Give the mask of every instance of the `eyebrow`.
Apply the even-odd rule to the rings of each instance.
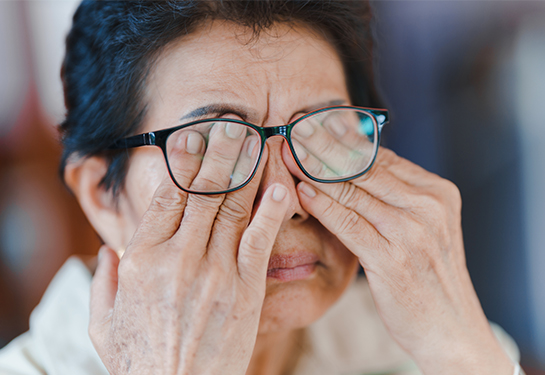
[[[249,118],[257,118],[257,113],[247,108],[241,106],[229,104],[221,103],[215,103],[217,104],[212,104],[201,107],[194,110],[182,117],[180,121],[186,120],[188,119],[202,117],[210,115],[221,115],[229,113],[234,114],[244,119]]]
[[[183,116],[180,121],[212,115],[219,116],[229,113],[237,115],[243,119],[247,119],[251,118],[256,119],[258,118],[257,112],[242,106],[224,103],[216,103],[200,107]],[[305,113],[325,107],[341,105],[346,104],[346,101],[342,99],[338,99],[324,102],[308,107],[306,107],[295,112],[296,113]]]

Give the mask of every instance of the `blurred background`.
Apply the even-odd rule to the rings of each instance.
[[[376,75],[380,90],[392,115],[392,122],[386,127],[385,144],[403,156],[457,183],[464,201],[463,222],[468,266],[486,315],[515,338],[522,352],[522,362],[529,375],[545,374],[545,1],[375,1]],[[75,200],[58,178],[57,167],[60,150],[55,126],[62,120],[64,112],[62,90],[59,73],[66,33],[78,2],[73,0],[43,1],[0,1],[0,348],[28,328],[28,318],[54,274],[70,255],[93,256],[101,243],[81,212]]]

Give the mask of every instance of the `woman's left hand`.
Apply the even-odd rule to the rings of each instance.
[[[511,375],[514,367],[493,334],[473,288],[466,265],[461,226],[461,199],[458,189],[453,183],[427,171],[386,149],[380,148],[375,164],[370,171],[358,179],[346,183],[324,184],[312,182],[302,174],[293,162],[285,159],[292,173],[303,181],[298,185],[299,199],[305,210],[315,217],[351,251],[357,256],[365,271],[380,316],[394,338],[414,359],[425,374],[472,374]]]

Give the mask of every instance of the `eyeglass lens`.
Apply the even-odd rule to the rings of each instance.
[[[248,180],[256,166],[260,150],[261,139],[259,133],[251,127],[236,123],[228,122],[205,122],[180,129],[170,135],[166,143],[167,157],[172,177],[179,186],[187,190],[197,192],[216,192],[228,190],[241,186]]]
[[[376,126],[371,116],[367,113],[353,110],[336,110],[321,112],[307,118],[295,125],[291,134],[292,143],[297,157],[305,171],[313,177],[323,180],[333,181],[352,177],[367,169],[374,158],[376,147],[377,137],[375,136]]]
[[[255,129],[240,123],[215,121],[201,123],[182,128],[172,133],[169,137],[166,144],[167,157],[172,177],[180,187],[193,192],[219,192],[237,188],[246,183],[257,166],[257,162],[261,148],[261,136]],[[304,170],[313,177],[322,180],[333,181],[352,177],[366,170],[373,161],[377,146],[377,124],[370,115],[362,111],[350,110],[332,110],[318,113],[296,123],[291,132],[291,140],[295,155]]]

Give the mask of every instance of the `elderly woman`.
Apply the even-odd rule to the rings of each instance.
[[[75,14],[62,71],[68,115],[61,128],[65,150],[60,170],[105,245],[99,252],[97,270],[87,270],[79,260],[71,259],[58,274],[31,319],[31,330],[6,347],[0,356],[1,374],[452,374],[511,375],[520,371],[513,342],[497,327],[491,328],[480,306],[466,269],[460,220],[461,200],[456,186],[379,146],[380,132],[388,119],[388,111],[377,109],[371,76],[370,10],[366,2],[324,1],[284,1],[83,2]],[[361,264],[366,276],[356,277]]]

